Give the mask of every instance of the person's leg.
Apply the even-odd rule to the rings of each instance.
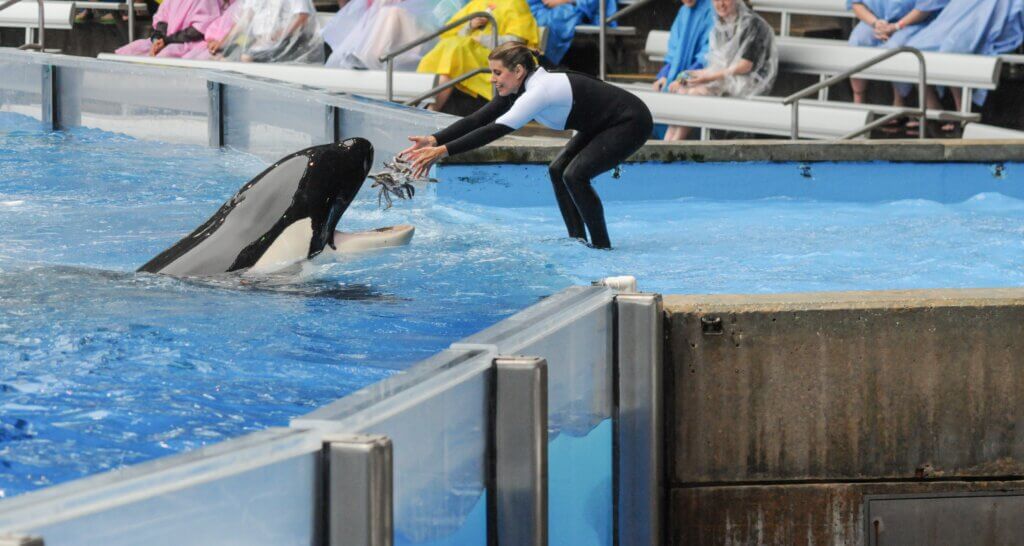
[[[440,112],[443,107],[451,96],[453,88],[449,87],[435,95],[433,103],[427,106],[428,110],[436,111]],[[447,75],[438,75],[438,86],[446,84],[453,79]]]
[[[868,83],[865,79],[851,78],[850,82],[853,93],[853,103],[860,104],[864,103],[865,95]]]
[[[570,163],[590,140],[589,136],[577,132],[568,142],[565,147],[549,166],[549,172],[557,203],[570,238],[586,240],[587,236],[583,220],[569,192],[563,176],[566,169]]]
[[[591,244],[596,248],[610,249],[611,245],[604,217],[603,205],[591,182],[594,177],[613,168],[625,160],[644,144],[651,131],[651,124],[649,120],[635,120],[612,127],[597,134],[570,162],[564,172],[563,177],[573,200],[589,231]]]

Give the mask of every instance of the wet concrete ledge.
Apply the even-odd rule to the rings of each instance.
[[[871,162],[875,161],[898,162],[1024,162],[1024,140],[922,140],[912,139],[841,142],[828,141],[750,140],[695,141],[680,143],[650,142],[639,151],[628,161],[635,162]],[[491,145],[444,160],[453,164],[524,163],[550,163],[565,144],[565,138],[527,138],[514,136],[502,139]]]

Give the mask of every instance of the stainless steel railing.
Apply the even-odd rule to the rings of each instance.
[[[919,64],[919,109],[905,108],[891,113],[880,118],[856,131],[840,137],[839,140],[846,140],[854,138],[870,131],[896,118],[907,115],[918,117],[920,122],[919,139],[926,139],[926,125],[927,109],[925,93],[927,75],[925,58],[919,50],[911,47],[900,47],[885,52],[830,78],[824,80],[787,97],[783,101],[783,105],[792,105],[791,139],[795,140],[799,138],[799,101],[804,98],[890,58],[902,53],[909,53],[917,57]]]
[[[606,69],[607,29],[608,25],[622,17],[640,9],[654,0],[640,0],[616,12],[608,17],[606,13],[606,5],[604,0],[599,0],[599,18],[600,22],[598,35],[599,49],[599,77],[602,81],[606,79]]]
[[[27,43],[20,47],[19,49],[44,51],[45,37],[45,25],[44,4],[44,0],[37,0],[38,8],[38,33],[39,31],[38,43]],[[0,3],[0,12],[20,2],[22,0],[7,0]]]
[[[488,19],[492,31],[493,43],[497,47],[499,37],[498,33],[497,22],[492,14],[484,11],[471,13],[448,24],[433,33],[402,45],[380,57],[378,61],[386,63],[386,88],[385,93],[388,101],[393,101],[393,84],[394,60],[397,56],[423,44],[452,29],[456,28],[473,19],[482,17]],[[406,102],[406,104],[413,104],[430,97],[463,81],[480,73],[489,72],[489,70],[481,68],[461,76],[445,84],[436,87],[421,96]]]

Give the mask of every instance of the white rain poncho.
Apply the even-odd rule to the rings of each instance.
[[[311,0],[237,0],[243,2],[231,33],[224,44],[224,59],[238,61],[292,63],[324,63],[324,48],[315,13]]]
[[[464,0],[350,0],[350,4],[356,4],[357,8],[347,11],[348,4],[325,27],[324,37],[333,50],[326,64],[332,67],[366,69],[383,69],[385,65],[379,61],[380,57],[397,48],[436,31],[464,4]],[[411,71],[415,70],[422,56],[436,44],[436,40],[432,40],[395,58],[395,69]]]
[[[745,74],[731,75],[710,84],[715,94],[740,97],[747,97],[768,92],[774,83],[778,68],[778,53],[771,27],[759,16],[751,11],[742,0],[734,0],[736,13],[731,20],[724,20],[716,14],[714,27],[711,33],[706,71],[710,72],[728,69],[744,58],[753,64],[753,69]]]

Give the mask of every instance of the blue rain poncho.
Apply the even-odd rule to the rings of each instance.
[[[700,69],[706,66],[710,35],[715,23],[715,15],[712,5],[712,0],[698,0],[694,7],[681,6],[671,28],[667,52],[665,58],[665,64],[657,76],[660,80],[663,76],[669,82],[673,81],[682,71]],[[665,85],[662,90],[667,93],[669,85]]]
[[[551,8],[546,6],[541,0],[528,0],[529,7],[535,18],[538,26],[548,28],[548,34],[544,54],[550,61],[556,64],[560,63],[571,45],[575,32],[575,27],[580,24],[599,24],[599,13],[600,7],[599,0],[578,0]],[[605,0],[606,17],[614,13],[617,8],[616,0]]]
[[[927,26],[905,41],[905,45],[924,51],[984,55],[998,55],[1015,50],[1024,40],[1024,0],[951,0]],[[983,105],[987,95],[987,90],[977,90],[974,95],[974,103]],[[904,95],[909,91],[909,86],[902,85],[897,87]]]
[[[893,24],[914,9],[930,12],[938,11],[946,1],[926,0],[847,0],[847,9],[852,10],[854,4],[862,4],[878,18]],[[876,47],[884,43],[874,36],[874,28],[861,20],[851,33],[849,40],[850,45],[865,47]],[[925,22],[900,30],[894,35],[903,33],[904,40],[924,27]]]

